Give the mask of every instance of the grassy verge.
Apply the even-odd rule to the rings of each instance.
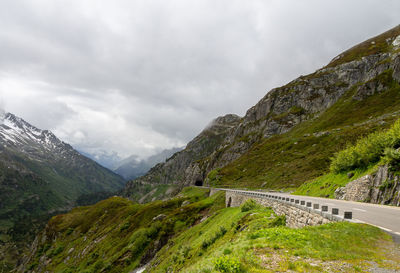
[[[334,193],[337,188],[345,186],[348,183],[352,181],[368,174],[374,173],[378,167],[376,165],[366,169],[357,169],[352,172],[354,175],[353,177],[349,178],[346,172],[338,173],[329,173],[313,180],[309,182],[303,184],[293,192],[293,194],[300,195],[314,196],[319,197],[334,198]]]
[[[371,226],[347,223],[338,223],[328,224],[316,227],[308,227],[300,229],[293,229],[285,227],[284,217],[277,217],[269,208],[256,207],[248,211],[244,211],[240,208],[225,208],[203,222],[184,232],[169,242],[157,255],[148,269],[148,272],[279,272],[291,270],[298,272],[321,272],[328,263],[332,267],[347,264],[344,268],[348,272],[356,272],[360,269],[367,268],[367,261],[373,261],[381,265],[385,258],[377,246],[384,245],[389,241],[389,237],[377,228]],[[204,242],[212,240],[212,244],[204,246]],[[226,232],[221,233],[221,228]],[[218,234],[217,239],[213,240]]]

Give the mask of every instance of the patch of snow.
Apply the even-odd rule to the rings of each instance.
[[[22,133],[22,129],[18,127],[17,127],[15,123],[6,118],[5,120],[4,118],[3,124],[12,129],[20,133]]]
[[[142,266],[144,267],[141,267],[133,271],[132,273],[141,273],[145,271],[146,267],[147,266]]]
[[[16,140],[15,139],[10,137],[9,135],[2,132],[0,132],[0,133],[3,137],[5,139],[13,143],[16,143]]]

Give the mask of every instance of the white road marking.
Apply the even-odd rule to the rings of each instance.
[[[395,234],[400,235],[400,232],[395,232]]]
[[[392,232],[392,230],[379,226],[375,226],[377,227],[388,232]]]
[[[368,224],[379,228],[385,231],[389,232],[393,232],[391,229],[386,228],[376,225],[368,223],[366,224]],[[355,220],[362,223],[367,223],[361,220],[353,219]],[[400,233],[398,232],[394,232],[395,233],[399,235],[400,235]]]
[[[361,211],[362,212],[366,212],[366,210],[361,209],[357,208],[353,208],[353,210]]]

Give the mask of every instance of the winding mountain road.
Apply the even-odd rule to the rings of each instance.
[[[339,208],[339,215],[343,215],[344,211],[351,211],[352,213],[353,221],[359,223],[366,223],[377,227],[392,235],[397,242],[400,242],[400,207],[357,202],[333,199],[294,195],[285,193],[242,190],[234,190],[245,193],[256,193],[258,198],[267,198],[267,195],[271,195],[293,199],[297,199],[301,201],[312,202],[312,204],[316,204],[328,206],[330,212],[332,208]],[[229,191],[233,189],[218,188],[218,190]]]

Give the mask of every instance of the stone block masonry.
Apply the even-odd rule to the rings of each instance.
[[[286,226],[293,228],[299,228],[307,226],[315,226],[331,222],[348,220],[338,215],[334,215],[323,210],[323,209],[319,210],[319,205],[315,204],[311,208],[311,204],[306,204],[300,205],[297,199],[291,199],[283,198],[279,199],[279,197],[269,194],[253,192],[249,192],[234,190],[225,190],[226,194],[226,207],[237,207],[244,203],[246,200],[251,199],[264,206],[272,208],[277,215],[286,215]]]

